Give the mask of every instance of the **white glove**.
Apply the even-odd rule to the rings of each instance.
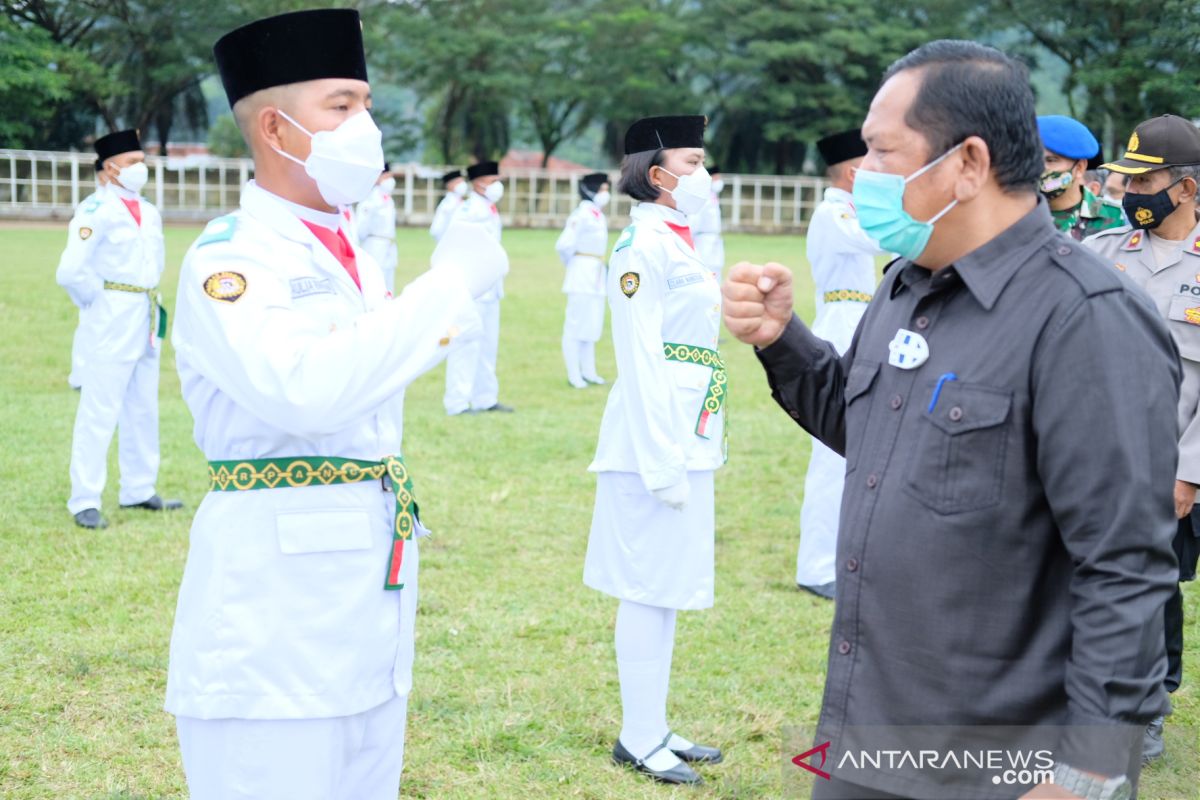
[[[503,248],[483,224],[456,220],[445,231],[431,257],[431,269],[455,269],[462,277],[473,298],[479,298],[492,289],[509,271],[508,257]]]
[[[664,488],[652,490],[653,496],[661,502],[676,511],[681,511],[688,501],[690,494],[690,486],[686,478],[680,482]]]

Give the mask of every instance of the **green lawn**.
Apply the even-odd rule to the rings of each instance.
[[[707,786],[693,791],[655,786],[608,764],[621,716],[611,641],[615,601],[582,586],[581,575],[593,497],[589,463],[607,390],[568,388],[559,350],[564,299],[553,231],[509,231],[504,238],[513,263],[503,310],[500,364],[501,400],[517,407],[517,414],[446,418],[441,408],[442,368],[420,379],[407,394],[405,447],[425,519],[436,533],[423,547],[416,678],[410,707],[404,798],[773,798],[785,796],[784,727],[813,725],[819,708],[831,606],[796,590],[793,583],[800,490],[809,447],[807,437],[772,403],[760,368],[749,349],[729,340],[724,347],[732,386],[730,460],[717,482],[717,604],[713,610],[680,615],[669,717],[678,731],[727,750],[726,764],[703,769]],[[0,422],[4,451],[0,469],[0,795],[6,799],[183,797],[186,792],[171,717],[162,711],[170,628],[187,546],[188,512],[159,518],[117,509],[115,447],[105,501],[111,528],[90,534],[74,527],[66,510],[70,441],[77,396],[65,383],[76,312],[53,278],[66,228],[0,228]],[[1200,780],[1195,747],[1200,607],[1191,593],[1187,674],[1168,729],[1191,734],[1144,778],[1142,798],[1193,798]],[[161,381],[162,493],[182,497],[194,510],[207,488],[205,464],[194,443],[168,344]],[[729,236],[728,259],[777,260],[804,270],[800,237]],[[422,270],[433,244],[423,230],[402,230],[400,277],[408,280]],[[198,228],[167,230],[168,271],[162,286],[170,308],[181,258]],[[603,375],[616,375],[607,338],[597,358]],[[811,286],[804,276],[799,293],[800,314],[811,316]]]

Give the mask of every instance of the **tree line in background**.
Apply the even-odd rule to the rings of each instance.
[[[549,157],[573,141],[594,140],[595,162],[619,162],[623,130],[636,117],[661,113],[706,113],[710,119],[709,150],[725,170],[784,174],[801,172],[812,142],[826,133],[858,125],[888,63],[926,40],[947,37],[982,40],[1023,58],[1037,74],[1055,76],[1049,88],[1063,98],[1059,111],[1081,118],[1102,136],[1108,153],[1117,151],[1138,121],[1161,112],[1200,117],[1200,4],[1193,0],[1161,0],[1149,5],[1120,0],[1062,0],[1050,6],[1037,0],[408,0],[331,3],[358,8],[362,14],[378,117],[393,149],[420,149],[425,161],[451,163],[497,158],[515,143],[527,143]],[[152,150],[181,130],[211,130],[215,149],[236,150],[239,140],[228,115],[210,120],[202,83],[214,73],[210,46],[220,34],[255,18],[331,2],[248,0],[227,4],[172,0],[5,0],[0,18],[0,146],[51,149],[83,147],[97,130],[137,126]]]

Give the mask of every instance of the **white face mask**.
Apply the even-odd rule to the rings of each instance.
[[[384,163],[381,132],[375,124],[369,112],[365,110],[350,117],[333,130],[311,133],[280,109],[279,114],[312,139],[311,151],[307,159],[303,161],[275,147],[277,153],[294,162],[303,165],[308,176],[314,180],[323,199],[332,206],[350,205],[365,199],[376,184]]]
[[[485,197],[493,204],[498,203],[504,194],[504,186],[502,182],[497,181],[490,184],[485,188],[484,193]]]
[[[712,192],[715,194],[720,194],[724,188],[724,184],[723,179],[717,178],[712,180]]]
[[[679,177],[659,166],[664,172],[677,178],[677,186],[672,190],[667,190],[675,201],[676,209],[687,215],[697,214],[710,201],[712,184],[712,178],[703,166],[699,166],[693,173]]]
[[[598,192],[593,196],[592,201],[598,208],[603,208],[610,202],[610,192],[602,190]]]
[[[123,168],[119,170],[117,180],[121,186],[130,191],[138,194],[148,181],[148,166],[143,162],[139,162]]]
[[[450,193],[460,198],[465,198],[469,192],[469,187],[466,181],[461,181],[456,184]]]
[[[379,185],[382,191],[390,195],[393,193],[396,187],[396,180],[394,177],[390,177],[383,180]]]

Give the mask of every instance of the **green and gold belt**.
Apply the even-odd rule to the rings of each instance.
[[[385,578],[384,590],[400,590],[404,585],[399,580],[405,542],[413,537],[418,508],[414,498],[412,482],[401,456],[386,456],[379,462],[330,457],[289,457],[209,462],[210,491],[238,491],[361,483],[376,480],[389,480],[395,496],[395,507],[392,548]]]
[[[872,295],[870,294],[853,290],[842,289],[825,292],[823,296],[824,303],[847,302],[856,302],[869,303],[872,299]]]
[[[156,331],[156,337],[160,339],[164,338],[167,327],[167,311],[163,305],[161,296],[157,291],[157,287],[149,288],[128,284],[105,280],[102,287],[107,290],[147,295],[150,301],[150,331]]]
[[[664,355],[668,361],[696,364],[712,369],[710,380],[702,407],[695,428],[695,433],[702,438],[709,438],[706,432],[710,418],[721,411],[725,402],[727,379],[725,365],[717,351],[691,345],[672,343],[664,343],[663,349]]]

